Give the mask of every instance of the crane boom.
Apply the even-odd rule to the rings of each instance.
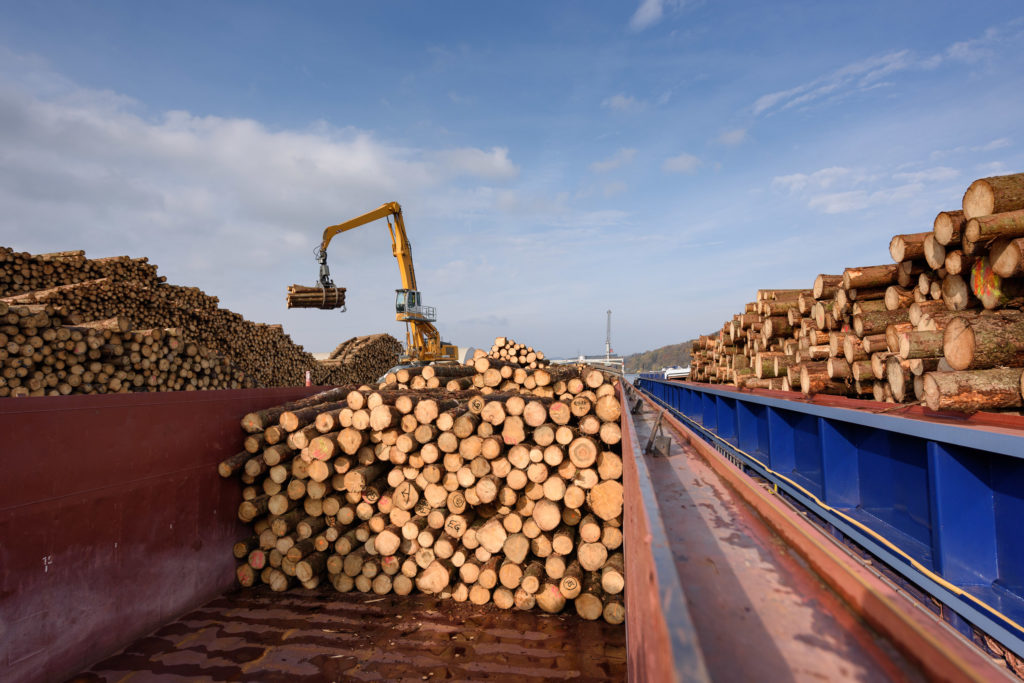
[[[457,360],[458,351],[456,346],[442,342],[439,331],[432,323],[437,320],[434,308],[421,305],[413,263],[411,245],[408,239],[400,205],[396,202],[388,202],[371,211],[345,222],[325,228],[318,252],[317,259],[321,266],[321,286],[333,287],[326,264],[327,249],[332,239],[339,234],[383,218],[387,219],[392,242],[392,251],[398,262],[403,289],[396,290],[396,320],[407,323],[407,360],[426,362],[437,360]]]

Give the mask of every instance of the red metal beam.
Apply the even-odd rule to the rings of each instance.
[[[969,414],[947,411],[932,411],[925,406],[916,403],[906,404],[895,404],[848,397],[819,394],[809,396],[800,392],[762,389],[741,389],[730,385],[671,380],[663,380],[681,384],[691,384],[731,393],[762,396],[815,405],[849,409],[946,424],[953,424],[957,426],[1004,431],[1024,431],[1024,416],[1007,413],[980,412]]]
[[[618,386],[622,412],[621,420],[624,498],[624,536],[626,595],[627,667],[629,681],[705,681],[709,679],[675,568],[670,546],[653,493],[649,473],[643,459],[625,390],[621,382]]]

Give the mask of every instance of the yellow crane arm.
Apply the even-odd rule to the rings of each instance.
[[[391,235],[393,254],[398,261],[400,270],[403,289],[417,289],[410,244],[406,233],[400,205],[396,202],[388,202],[369,212],[345,222],[325,228],[320,248],[321,254],[326,254],[327,248],[334,236],[338,234],[361,226],[379,219],[394,216],[394,226],[389,219],[388,224]]]
[[[321,284],[326,287],[332,287],[326,265],[327,249],[331,241],[337,234],[353,229],[382,218],[387,218],[392,241],[392,249],[399,266],[403,290],[411,290],[418,299],[418,291],[412,257],[411,245],[408,239],[400,205],[396,202],[388,202],[369,212],[345,222],[325,228],[319,249],[318,260],[321,265]],[[396,320],[407,323],[407,343],[410,359],[428,362],[436,360],[456,360],[457,348],[449,344],[442,343],[439,331],[422,312],[417,301],[413,310],[406,306],[396,310]]]

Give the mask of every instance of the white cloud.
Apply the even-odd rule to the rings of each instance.
[[[983,163],[975,166],[978,172],[986,176],[1001,175],[1008,172],[1008,168],[1005,163],[998,161]]]
[[[723,132],[717,139],[718,142],[724,145],[731,146],[739,145],[747,139],[748,131],[744,128],[739,128]]]
[[[989,143],[974,148],[975,151],[992,151],[1009,147],[1012,143],[1010,139],[1005,137],[990,141]]]
[[[492,147],[489,152],[476,148],[460,148],[438,152],[437,156],[442,170],[458,174],[462,174],[495,180],[506,180],[514,178],[518,175],[519,168],[508,159],[508,149],[504,147]]]
[[[986,30],[980,37],[954,43],[941,53],[932,55],[918,55],[909,50],[902,50],[874,56],[848,64],[832,72],[791,88],[766,94],[756,99],[752,107],[753,113],[759,115],[772,110],[780,111],[805,105],[828,98],[896,85],[885,78],[890,75],[911,70],[933,70],[948,62],[959,62],[972,64],[993,58],[999,49],[1007,47],[1014,49],[1024,37],[1024,17],[1018,17]]]
[[[879,86],[879,81],[889,74],[909,68],[913,64],[909,50],[904,50],[873,57],[849,64],[828,74],[789,89],[764,95],[757,99],[753,106],[753,114],[759,115],[772,109],[784,110],[810,103],[846,90],[864,90]]]
[[[947,167],[935,167],[933,168],[912,172],[895,173],[892,177],[896,180],[903,181],[910,183],[935,182],[942,182],[956,179],[960,174],[954,169]]]
[[[631,95],[627,95],[620,93],[607,98],[602,101],[602,106],[615,111],[630,112],[636,112],[641,111],[646,108],[646,102],[638,99]]]
[[[846,213],[880,205],[890,205],[909,201],[925,189],[924,183],[909,183],[903,185],[871,191],[859,190],[835,193],[828,193],[814,196],[809,199],[808,206],[828,214]]]
[[[842,179],[851,177],[854,173],[851,169],[843,167],[831,167],[816,171],[810,174],[797,173],[773,178],[771,185],[787,190],[791,193],[798,192],[808,188],[819,189],[828,189]]]
[[[860,168],[830,167],[810,173],[799,173],[774,177],[772,186],[804,201],[809,208],[828,214],[846,213],[877,206],[903,204],[921,199],[938,190],[947,191],[945,184],[960,177],[960,172],[952,168],[942,166],[913,170],[903,170],[918,164],[906,164],[901,167],[883,172]]]
[[[685,153],[666,159],[662,165],[662,170],[666,172],[677,173],[685,173],[687,174],[694,173],[701,163],[700,159],[695,156]]]
[[[941,159],[953,155],[968,153],[988,152],[1003,149],[1009,147],[1013,144],[1011,139],[1004,137],[1002,138],[994,139],[984,144],[972,146],[962,145],[955,148],[943,150],[936,150],[930,153],[930,160],[936,160]]]
[[[631,17],[630,22],[630,28],[635,32],[640,32],[659,22],[664,16],[666,10],[677,10],[681,8],[686,4],[686,0],[641,0],[640,4]]]
[[[636,149],[630,148],[622,148],[612,156],[604,160],[591,163],[589,167],[592,172],[599,173],[607,172],[632,162],[636,153]]]
[[[631,18],[630,23],[631,28],[636,31],[640,31],[645,29],[661,20],[663,13],[663,0],[641,0],[641,3]]]
[[[605,184],[602,191],[604,198],[610,198],[616,196],[625,192],[628,188],[625,182],[618,181],[614,181]]]

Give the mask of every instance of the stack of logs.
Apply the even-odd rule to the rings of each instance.
[[[380,351],[357,369],[341,363],[321,365],[285,334],[281,326],[248,322],[235,313],[218,307],[218,300],[196,288],[168,285],[147,260],[122,257],[87,259],[82,251],[32,255],[0,246],[0,302],[5,309],[0,320],[0,397],[7,396],[146,390],[201,389],[296,385],[304,383],[306,370],[314,370],[319,381],[331,384],[372,381],[398,360],[397,343],[376,345]],[[71,324],[93,332],[71,330],[73,341],[60,328]],[[135,331],[130,339],[122,335],[129,330]],[[76,350],[80,344],[98,347]]]
[[[245,416],[245,450],[220,464],[221,476],[239,473],[245,486],[238,516],[253,527],[253,535],[235,546],[238,581],[247,586],[261,582],[280,592],[297,583],[309,588],[328,583],[339,591],[409,594],[413,589],[461,601],[559,613],[569,601],[583,618],[619,623],[624,620],[620,405],[612,379],[589,366],[532,371],[536,388],[550,390],[548,397],[515,392],[509,385],[463,390],[403,388],[426,372],[396,379],[375,391],[369,387],[335,389],[294,403]]]
[[[186,341],[178,329],[157,328],[133,331],[128,319],[117,317],[105,320],[85,322],[66,308],[47,305],[10,306],[0,300],[0,397],[7,397],[153,391],[219,389],[250,385],[243,372],[208,348]]]
[[[488,357],[513,363],[530,369],[545,366],[549,364],[542,352],[531,347],[517,342],[509,337],[496,337],[493,345],[487,355]]]
[[[700,337],[695,344],[691,380],[746,387],[863,397],[892,403],[923,402],[931,409],[970,412],[982,410],[1019,411],[1024,405],[1024,214],[1024,173],[976,180],[966,191],[961,209],[939,212],[930,231],[894,236],[890,242],[891,264],[845,269],[841,275],[819,274],[809,290],[763,290],[717,333]]]
[[[286,298],[287,308],[314,308],[327,310],[345,307],[345,297],[346,289],[334,287],[328,288],[303,286],[295,284],[288,287]]]
[[[319,362],[312,378],[316,384],[358,384],[374,381],[397,364],[403,351],[402,344],[389,334],[375,334],[352,338],[338,345],[331,353],[327,359]]]

